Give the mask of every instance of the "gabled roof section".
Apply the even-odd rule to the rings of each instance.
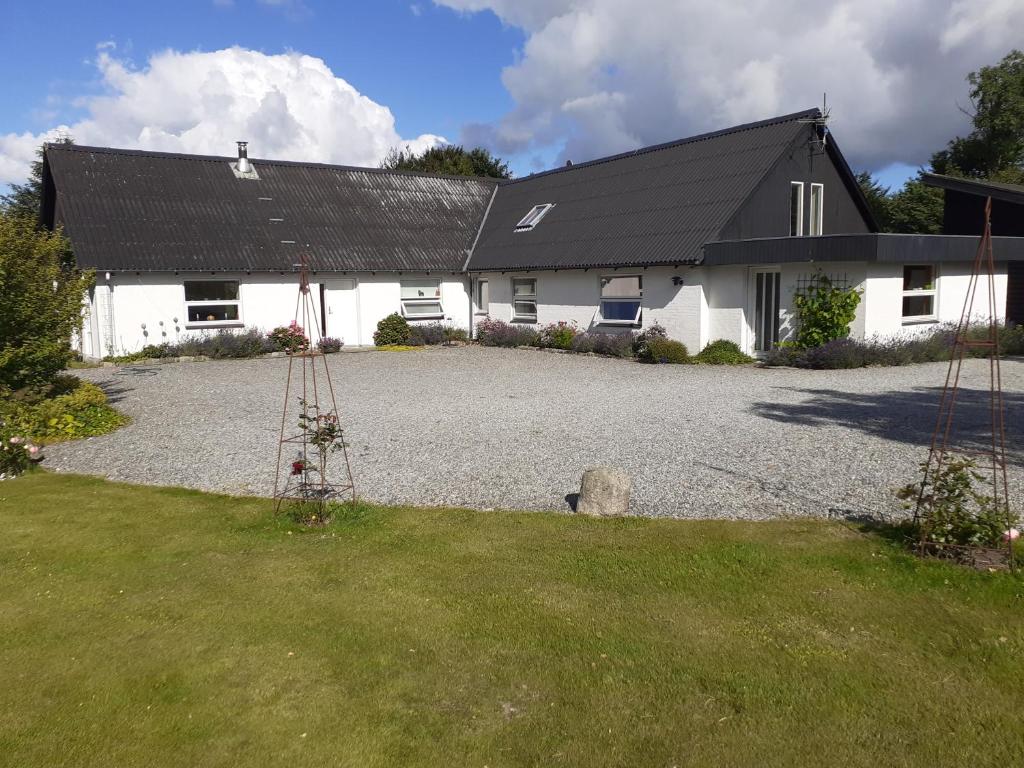
[[[703,243],[719,239],[719,233],[782,155],[796,142],[805,141],[812,129],[806,122],[820,116],[820,111],[812,109],[536,174],[501,185],[468,266],[470,271],[575,268],[701,263]],[[556,204],[533,230],[516,232],[515,224],[537,203]]]
[[[926,185],[968,194],[996,199],[1024,206],[1024,186],[1006,183],[975,179],[962,178],[930,173],[923,173],[922,179]]]
[[[290,271],[303,251],[316,271],[461,271],[497,181],[285,161],[251,160],[259,179],[237,178],[230,165],[238,158],[174,154],[70,145],[48,145],[45,154],[47,224],[63,225],[80,266],[104,271]]]

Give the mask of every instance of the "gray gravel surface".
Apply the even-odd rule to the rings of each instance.
[[[634,478],[633,510],[644,515],[761,519],[797,515],[874,515],[898,512],[891,489],[915,478],[932,430],[946,364],[841,371],[642,365],[629,361],[529,351],[470,347],[333,355],[328,360],[349,442],[358,495],[377,502],[565,511],[585,468],[602,464],[624,467]],[[102,385],[134,422],[113,434],[48,448],[47,466],[61,471],[88,473],[128,482],[182,486],[238,494],[271,495],[287,359],[248,361],[198,362],[84,370],[77,373]],[[1015,495],[1024,488],[1024,407],[1024,360],[1003,362],[1011,481]],[[987,416],[987,363],[968,362],[960,410],[966,440]]]

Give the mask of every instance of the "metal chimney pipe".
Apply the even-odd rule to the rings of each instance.
[[[251,167],[247,155],[247,141],[237,141],[238,153],[238,158],[237,169],[239,173],[250,173]]]

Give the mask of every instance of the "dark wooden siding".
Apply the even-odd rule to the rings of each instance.
[[[808,232],[810,205],[810,183],[823,183],[824,189],[823,234],[858,234],[871,232],[871,228],[859,209],[830,153],[811,153],[808,142],[812,137],[812,129],[809,125],[805,132],[790,147],[734,216],[721,234],[720,240],[789,236],[789,217],[790,183],[795,180],[805,182],[804,197],[804,232]]]
[[[985,197],[946,189],[945,193],[944,210],[944,233],[956,235],[980,235],[983,229]],[[993,235],[1013,236],[1020,237],[1024,236],[1024,207],[1003,200],[993,200],[992,219]]]
[[[1011,324],[1024,325],[1024,262],[1008,262],[1008,273],[1007,302],[1006,312],[1007,322]]]

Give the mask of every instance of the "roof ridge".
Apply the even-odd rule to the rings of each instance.
[[[312,161],[279,160],[262,158],[249,158],[252,165],[302,167],[334,170],[368,172],[386,175],[394,175],[465,181],[485,182],[497,186],[509,180],[480,176],[467,176],[447,174],[335,164]],[[164,151],[95,146],[60,142],[47,142],[43,144],[47,151],[93,152],[112,155],[137,156],[151,157],[164,159],[209,162],[236,162],[238,157],[168,152]]]
[[[757,121],[733,126],[666,142],[642,147],[636,149],[565,166],[561,166],[505,181],[504,186],[558,173],[569,172],[576,169],[588,167],[648,153],[669,149],[682,145],[704,141],[738,133],[793,121],[803,118],[814,118],[822,116],[820,111],[817,107]]]

